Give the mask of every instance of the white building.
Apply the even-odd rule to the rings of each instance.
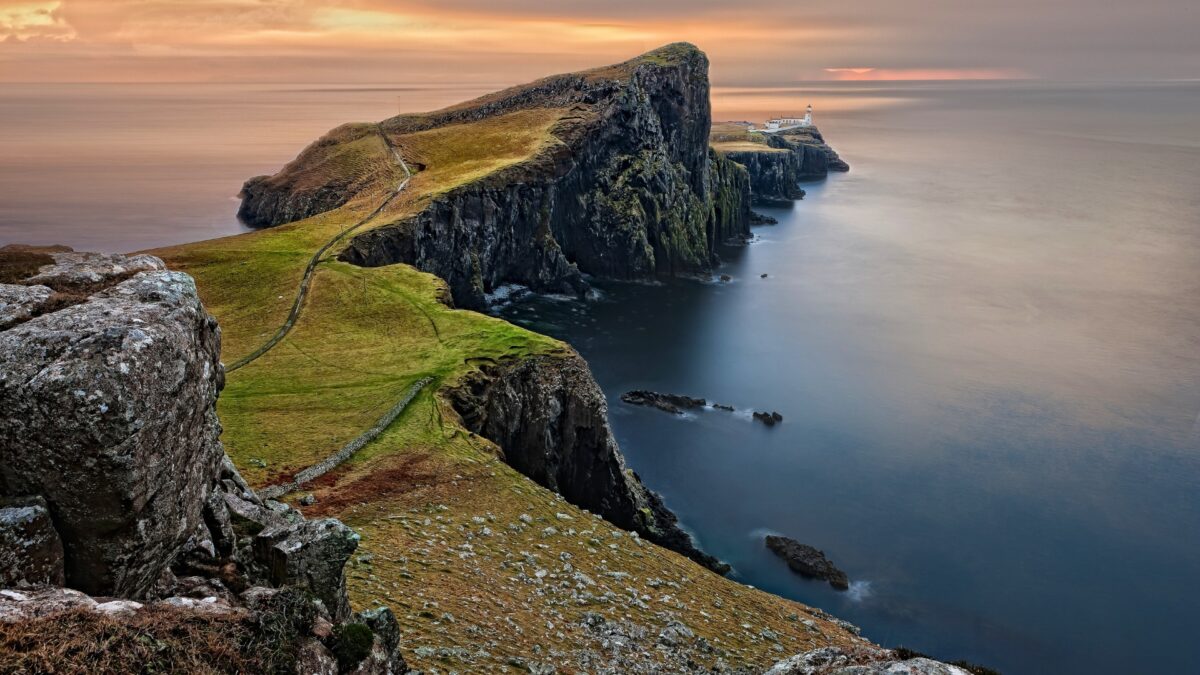
[[[763,130],[758,130],[752,129],[752,131],[758,131],[769,133],[795,128],[812,126],[813,121],[812,116],[814,111],[811,104],[807,106],[805,117],[801,118],[795,117],[779,117],[768,120]]]

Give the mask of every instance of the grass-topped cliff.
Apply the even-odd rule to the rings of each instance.
[[[692,46],[679,43],[610,67],[546,78],[434,112],[397,116],[373,126],[352,125],[333,131],[274,176],[251,179],[245,186],[241,216],[251,225],[271,227],[316,215],[357,196],[395,185],[383,171],[373,181],[360,179],[360,170],[387,156],[382,144],[391,145],[416,171],[411,190],[349,238],[339,257],[355,264],[375,266],[404,262],[443,278],[459,306],[482,307],[485,295],[504,283],[518,283],[543,291],[580,293],[587,289],[582,274],[624,279],[642,279],[707,271],[714,264],[716,244],[747,233],[747,222],[728,217],[739,205],[715,201],[712,195],[740,169],[714,160],[707,146],[710,114],[706,56]],[[367,135],[378,138],[371,157],[365,157]]]
[[[691,45],[672,45],[622,64],[543,80],[434,112],[341,127],[308,148],[279,174],[247,183],[243,214],[264,228],[246,234],[155,251],[171,266],[193,274],[206,306],[222,324],[225,364],[238,363],[285,325],[303,279],[308,290],[293,326],[264,355],[228,373],[218,407],[226,449],[252,486],[283,484],[372,427],[419,382],[430,382],[384,431],[339,466],[288,496],[309,516],[337,516],[363,536],[348,584],[356,609],[387,603],[399,617],[409,665],[431,672],[624,672],[704,670],[758,672],[781,657],[818,646],[854,644],[858,639],[820,612],[730,581],[677,553],[645,540],[656,539],[690,553],[672,517],[624,466],[607,426],[605,403],[582,361],[568,346],[488,316],[450,307],[449,297],[473,305],[498,284],[513,281],[549,290],[583,289],[582,271],[626,278],[701,270],[712,264],[714,243],[746,228],[746,170],[709,153],[707,60]],[[344,233],[307,273],[315,252]],[[578,503],[609,516],[620,528],[581,509]]]

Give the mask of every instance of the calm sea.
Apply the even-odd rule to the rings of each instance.
[[[764,209],[781,223],[757,228],[755,243],[727,251],[729,283],[602,284],[599,300],[542,299],[510,306],[507,317],[572,342],[589,360],[608,396],[615,429],[631,465],[676,511],[707,549],[733,564],[742,581],[819,606],[861,625],[869,638],[1021,673],[1197,673],[1200,627],[1200,111],[1200,84],[912,83],[715,91],[718,119],[759,119],[814,103],[818,124],[854,171],[807,187],[809,197],[787,209]],[[442,106],[488,89],[171,86],[4,86],[0,103],[0,242],[67,243],[83,249],[128,250],[234,233],[237,188],[246,177],[275,170],[314,137],[338,123]],[[783,533],[823,549],[855,580],[847,594],[795,577],[761,545],[765,533]],[[689,394],[738,407],[736,414],[703,409],[681,418],[622,404],[618,395],[634,387]],[[769,429],[748,419],[751,410],[778,410],[786,421]]]

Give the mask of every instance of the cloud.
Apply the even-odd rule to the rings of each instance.
[[[841,0],[756,0],[736,4],[721,0],[505,0],[0,0],[0,80],[138,78],[136,55],[144,57],[148,77],[188,81],[222,79],[296,81],[331,75],[344,82],[410,81],[433,78],[511,83],[553,70],[565,70],[614,61],[679,39],[695,42],[711,55],[715,82],[730,84],[782,84],[813,79],[948,77],[1032,76],[1053,77],[1155,77],[1200,75],[1200,54],[1193,35],[1200,34],[1200,12],[1191,0],[1143,0],[1137,4],[1097,6],[1096,0],[1010,0],[1004,4],[980,0],[860,0],[852,4]],[[354,68],[332,75],[329,67],[350,64]],[[120,62],[105,60],[108,53],[120,53]]]
[[[75,29],[67,23],[61,15],[61,0],[0,3],[0,37],[6,42],[10,40],[18,41],[35,40],[68,41],[76,37]]]

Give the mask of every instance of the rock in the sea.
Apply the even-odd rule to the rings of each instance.
[[[54,253],[55,263],[31,278],[58,291],[79,294],[78,303],[27,320],[0,332],[0,444],[6,453],[0,468],[0,496],[43,495],[63,544],[67,585],[92,593],[136,598],[146,593],[180,551],[199,522],[209,485],[223,458],[214,404],[224,379],[219,361],[220,339],[216,322],[202,307],[191,277],[163,270],[157,258]]]
[[[64,584],[63,550],[60,538],[54,527],[45,501],[39,497],[31,497],[23,499],[0,498],[0,587],[17,588],[50,585],[60,585]]]
[[[963,668],[922,657],[906,658],[892,651],[866,647],[846,651],[837,647],[825,647],[790,657],[777,663],[767,671],[764,675],[972,675]]]
[[[783,421],[783,417],[780,413],[776,412],[755,411],[752,415],[754,419],[759,421],[769,426],[773,426]]]
[[[824,552],[790,538],[768,534],[765,538],[765,545],[777,555],[785,560],[793,571],[805,577],[827,580],[833,588],[844,591],[850,587],[847,575],[839,569],[825,556]]]
[[[690,409],[706,406],[706,400],[701,398],[695,398],[683,395],[660,393],[647,390],[632,390],[621,395],[621,400],[628,404],[654,407],[660,410],[674,414],[681,415],[685,409]]]

